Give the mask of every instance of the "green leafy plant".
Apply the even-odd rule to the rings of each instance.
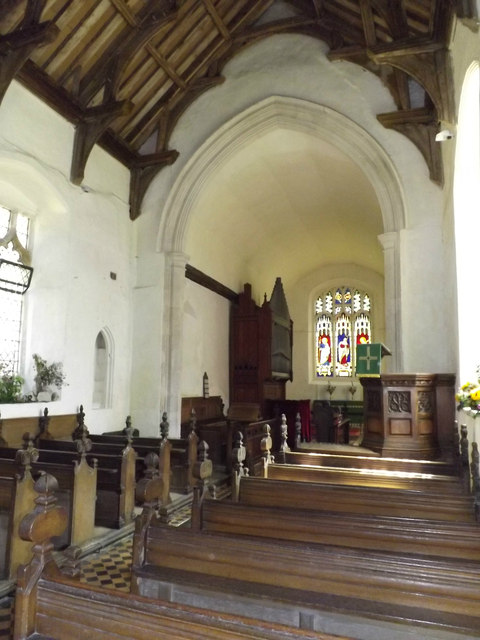
[[[21,393],[24,380],[22,377],[16,374],[6,371],[4,366],[0,364],[0,403],[12,403],[21,401]]]
[[[44,391],[53,386],[60,390],[65,384],[66,376],[63,372],[63,364],[59,362],[54,362],[50,364],[43,358],[37,354],[33,354],[34,366],[36,373],[34,378],[37,394],[42,391]]]

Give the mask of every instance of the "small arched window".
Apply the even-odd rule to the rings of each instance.
[[[317,378],[337,376],[346,377],[353,376],[355,371],[356,344],[371,343],[371,302],[370,297],[367,293],[348,286],[343,286],[323,293],[315,300],[314,317],[315,325],[315,374]]]
[[[16,264],[29,268],[30,262],[30,253],[28,246],[30,221],[28,217],[16,211],[0,206],[0,259],[7,268],[1,270],[7,274],[0,278],[0,324],[2,328],[0,335],[0,369],[9,373],[17,373],[19,369],[22,337],[23,294],[26,288],[19,285]]]
[[[110,341],[104,331],[100,331],[97,336],[95,342],[94,384],[92,404],[93,408],[105,408],[110,406],[111,372],[112,366],[112,359],[111,354]]]

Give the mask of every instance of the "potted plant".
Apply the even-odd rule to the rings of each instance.
[[[19,402],[21,399],[21,393],[24,380],[21,376],[6,371],[4,365],[0,364],[0,403],[10,403]]]
[[[46,360],[37,354],[33,354],[34,366],[36,373],[34,380],[36,388],[36,394],[37,400],[44,401],[52,399],[52,387],[56,387],[59,391],[64,386],[66,377],[63,371],[63,364],[59,362],[55,362],[48,364]]]

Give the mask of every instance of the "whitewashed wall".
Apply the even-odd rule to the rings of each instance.
[[[203,392],[203,373],[207,373],[209,381],[209,391],[211,396],[221,396],[226,409],[229,405],[229,334],[230,302],[226,299],[210,291],[191,281],[187,281],[186,285],[184,309],[182,377],[182,396],[201,396]]]
[[[32,353],[38,353],[49,361],[62,361],[68,385],[63,388],[60,401],[49,403],[50,414],[75,413],[80,404],[84,405],[87,426],[94,432],[123,427],[125,418],[130,410],[130,396],[132,288],[134,281],[133,227],[128,214],[128,193],[129,175],[125,168],[96,146],[87,164],[84,189],[70,184],[69,177],[74,131],[73,126],[36,98],[15,81],[10,87],[0,107],[0,203],[25,211],[32,216],[32,257],[34,272],[31,286],[25,297],[26,338],[22,361],[22,373],[26,379],[25,392],[33,387]],[[104,327],[108,329],[114,341],[112,403],[111,408],[92,410],[95,338]],[[2,417],[39,414],[45,405],[34,404],[2,405]],[[116,274],[116,281],[111,278],[111,272]]]

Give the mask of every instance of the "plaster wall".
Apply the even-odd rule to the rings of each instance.
[[[211,396],[221,396],[225,407],[229,407],[229,339],[230,301],[210,291],[191,281],[187,281],[186,286],[184,308],[182,375],[182,396],[203,396],[203,373],[207,373],[209,381],[209,392]]]
[[[32,353],[38,353],[49,361],[62,361],[68,385],[62,389],[61,399],[48,405],[50,414],[75,413],[80,403],[84,405],[87,426],[93,432],[123,427],[125,418],[130,409],[130,381],[132,326],[132,287],[134,282],[133,227],[128,216],[128,171],[100,149],[95,147],[88,163],[83,189],[70,184],[69,176],[74,127],[15,82],[8,89],[0,110],[0,198],[6,193],[6,204],[24,211],[32,217],[31,247],[34,272],[31,286],[25,297],[25,339],[21,371],[26,380],[25,393],[33,388]],[[95,337],[105,327],[113,338],[111,408],[91,410],[94,376]],[[23,404],[1,406],[2,417],[39,415],[46,404]]]

